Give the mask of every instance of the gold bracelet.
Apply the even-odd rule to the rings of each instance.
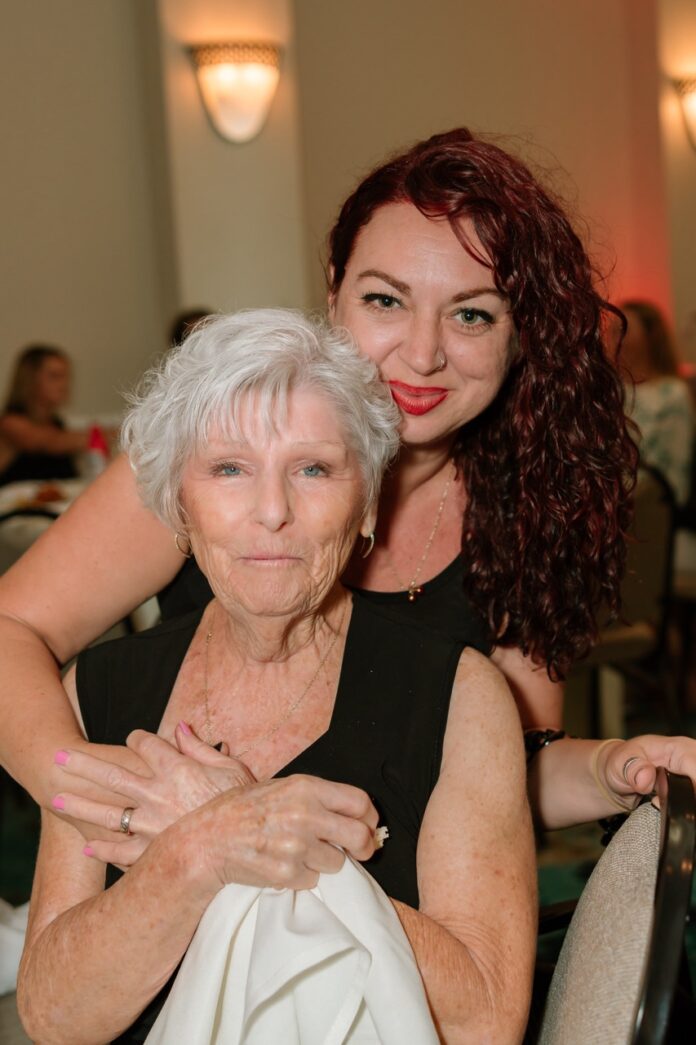
[[[603,741],[595,748],[592,754],[590,765],[592,776],[598,791],[607,801],[616,806],[623,812],[631,812],[635,806],[626,804],[619,799],[616,795],[609,791],[605,784],[600,778],[598,768],[598,763],[599,757],[604,748],[611,744],[625,742],[620,738],[611,738]]]

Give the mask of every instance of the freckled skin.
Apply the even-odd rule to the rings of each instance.
[[[345,435],[328,400],[311,389],[297,389],[289,394],[287,415],[275,431],[266,432],[253,415],[252,403],[242,419],[244,441],[232,442],[218,431],[189,461],[183,474],[182,501],[189,522],[188,533],[192,549],[219,602],[234,621],[241,615],[283,617],[315,614],[344,569],[359,530],[369,532],[364,507],[364,485],[354,452],[346,445]]]

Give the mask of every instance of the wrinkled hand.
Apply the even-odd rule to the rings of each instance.
[[[245,787],[255,782],[254,776],[242,762],[212,748],[180,725],[175,732],[177,748],[156,735],[138,729],[127,737],[127,747],[139,757],[142,771],[137,772],[82,751],[67,751],[68,758],[62,767],[65,774],[87,781],[108,793],[101,801],[69,791],[69,783],[59,797],[65,815],[86,825],[93,825],[113,833],[113,838],[93,839],[88,826],[80,828],[88,841],[91,854],[101,860],[123,867],[132,865],[146,849],[151,840],[180,818],[228,790]],[[120,831],[121,817],[125,807],[133,807],[129,836]]]
[[[607,787],[622,801],[629,801],[654,791],[657,767],[661,766],[670,771],[688,776],[696,786],[696,740],[680,736],[643,735],[608,746],[604,770]],[[628,759],[637,759],[628,763]]]
[[[375,834],[378,815],[368,795],[359,788],[310,776],[294,775],[286,778],[277,778],[223,794],[180,821],[175,828],[177,845],[189,848],[196,856],[196,863],[204,866],[203,876],[209,886],[216,889],[233,882],[263,887],[305,889],[315,887],[320,873],[336,873],[342,866],[347,852],[359,861],[369,859],[376,849]]]

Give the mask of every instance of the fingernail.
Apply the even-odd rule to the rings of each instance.
[[[180,720],[178,724],[182,732],[186,735],[192,735],[192,731],[188,724],[184,720]]]
[[[57,795],[52,800],[52,805],[55,809],[60,810],[64,810],[65,804],[63,796]]]
[[[83,854],[88,857],[90,857],[94,855],[94,851],[89,845],[85,845],[83,849]]]
[[[70,756],[68,752],[64,750],[60,750],[55,753],[54,760],[55,764],[63,765],[68,764]]]

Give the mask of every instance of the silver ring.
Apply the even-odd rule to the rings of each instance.
[[[130,834],[130,824],[132,816],[135,811],[134,807],[125,807],[121,815],[120,822],[120,831],[126,834]]]
[[[639,756],[633,756],[628,758],[624,764],[622,770],[622,775],[625,782],[630,786],[630,782],[628,779],[628,771],[631,764],[637,761],[641,760]]]
[[[442,361],[435,367],[436,372],[444,369],[446,365],[447,361],[444,353],[441,353],[441,357]]]

